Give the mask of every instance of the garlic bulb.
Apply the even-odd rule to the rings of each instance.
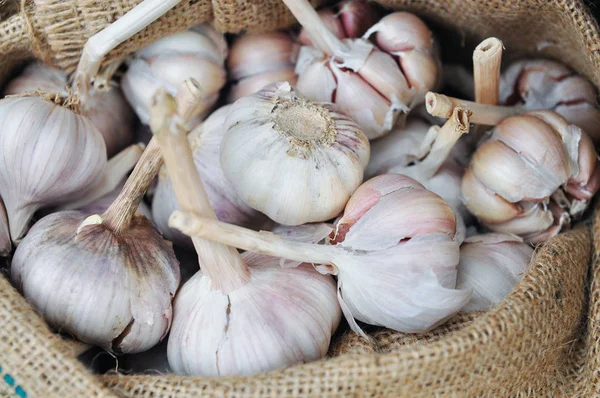
[[[0,146],[3,152],[0,170],[0,196],[3,198],[9,220],[10,232],[13,242],[19,242],[29,228],[29,223],[34,213],[41,208],[58,204],[84,195],[88,189],[92,188],[102,174],[107,162],[105,144],[100,133],[88,118],[82,116],[67,108],[69,99],[62,99],[57,96],[53,99],[36,96],[26,97],[13,97],[0,100]],[[66,106],[62,106],[60,102],[65,102]]]
[[[333,102],[358,123],[370,140],[388,133],[396,123],[401,112],[408,113],[410,109],[424,101],[425,93],[436,86],[439,76],[439,63],[433,43],[431,32],[419,18],[406,12],[398,12],[387,15],[369,29],[361,39],[339,39],[327,27],[307,0],[283,0],[311,37],[313,45],[300,48],[296,70],[298,74],[297,89],[311,100],[323,102]],[[365,39],[374,36],[375,45]]]
[[[108,87],[103,89],[92,88],[86,101],[80,105],[80,111],[82,115],[88,117],[104,138],[108,157],[111,157],[128,145],[132,143],[134,134],[134,117],[133,112],[127,103],[120,90],[114,83],[109,83]],[[5,95],[14,95],[29,92],[41,91],[49,93],[59,93],[64,97],[68,96],[67,87],[67,75],[62,71],[39,62],[35,62],[27,66],[19,76],[11,81],[5,90]]]
[[[329,30],[339,39],[350,38],[352,39],[361,37],[364,33],[380,19],[381,14],[372,3],[364,0],[345,0],[336,5],[336,7],[327,9],[320,10],[318,14]],[[311,46],[313,44],[307,31],[303,28],[298,36],[298,40],[302,45]]]
[[[170,326],[172,313],[171,302],[179,283],[179,268],[171,246],[160,235],[143,216],[135,217],[125,234],[117,234],[109,227],[97,222],[98,216],[89,217],[86,213],[75,211],[66,211],[48,215],[36,223],[18,247],[12,260],[11,269],[12,280],[36,310],[41,312],[51,325],[75,336],[81,341],[98,346],[115,353],[143,352],[159,342],[166,334]]]
[[[150,119],[149,110],[153,96],[159,88],[163,88],[174,96],[185,80],[192,78],[202,83],[203,94],[204,98],[200,106],[200,116],[190,123],[197,125],[218,99],[219,93],[226,80],[224,61],[227,56],[227,46],[223,36],[207,25],[199,25],[190,30],[170,35],[157,41],[137,52],[129,63],[129,67],[121,82],[125,96],[143,123],[148,124]]]
[[[240,99],[232,105],[225,123],[226,132],[221,145],[221,164],[225,175],[239,196],[251,207],[262,212],[278,223],[292,225],[327,220],[336,216],[341,212],[353,191],[360,185],[369,156],[369,143],[357,125],[333,105],[314,103],[302,97],[287,82],[270,85],[254,95]]]
[[[520,105],[529,110],[544,109],[553,110],[562,116],[570,123],[579,127],[593,140],[596,145],[600,145],[600,113],[597,108],[597,96],[596,89],[588,80],[574,72],[562,64],[554,61],[542,59],[524,60],[512,63],[501,77],[500,86],[500,103],[507,105]]]
[[[266,217],[246,204],[236,193],[234,189],[225,177],[219,161],[221,142],[226,131],[224,123],[231,107],[227,105],[215,111],[200,125],[187,135],[192,151],[196,169],[202,179],[211,206],[219,220],[248,227],[261,227],[266,225]],[[153,219],[157,227],[166,238],[177,244],[190,247],[192,242],[188,237],[175,230],[168,227],[168,219],[172,212],[179,209],[171,183],[164,166],[159,175],[159,181],[154,193],[152,208]]]
[[[491,233],[469,237],[460,247],[460,262],[458,267],[457,288],[464,289],[471,289],[473,293],[469,302],[462,310],[466,312],[477,311],[487,311],[506,297],[520,280],[529,267],[533,249],[519,238],[513,235]]]
[[[469,301],[470,291],[455,289],[459,249],[455,236],[456,230],[455,217],[450,207],[438,196],[428,191],[419,183],[408,177],[396,174],[380,175],[366,182],[357,189],[348,203],[343,216],[336,222],[332,245],[319,245],[286,240],[277,235],[263,231],[257,232],[187,213],[176,212],[171,216],[170,225],[188,234],[268,255],[317,264],[318,271],[338,275],[338,297],[343,311],[353,330],[364,335],[354,319],[404,332],[422,332],[433,328],[461,309]]]
[[[389,134],[371,143],[371,158],[365,173],[367,179],[380,174],[394,173],[406,175],[423,184],[425,188],[442,197],[454,211],[457,219],[457,238],[460,243],[464,240],[466,233],[466,226],[465,221],[471,221],[471,216],[462,202],[461,183],[464,170],[460,165],[449,156],[451,150],[462,134],[467,133],[469,129],[468,111],[463,108],[457,107],[453,116],[444,127],[432,126],[416,118],[409,118],[406,125],[402,128],[397,127]]]
[[[238,37],[232,44],[227,62],[228,76],[230,81],[234,81],[228,99],[230,103],[234,102],[238,99],[252,94],[272,83],[286,81],[295,86],[297,77],[294,70],[299,45],[295,43],[290,35],[282,32],[269,32],[271,33],[249,34]]]
[[[12,245],[8,220],[4,204],[0,198],[0,257],[4,257],[9,255],[12,249]]]
[[[592,141],[581,129],[568,123],[562,116],[550,111],[537,111],[505,119],[494,128],[490,138],[477,149],[463,178],[462,191],[465,205],[486,226],[494,231],[522,236],[527,242],[541,242],[557,234],[565,224],[569,223],[570,217],[579,215],[587,207],[588,202],[600,187],[600,171]]]
[[[193,243],[198,254],[201,270],[184,285],[175,299],[173,328],[169,337],[168,348],[169,365],[176,373],[206,375],[253,374],[320,358],[326,354],[331,337],[341,319],[341,312],[335,297],[335,285],[331,277],[319,274],[308,265],[286,271],[279,266],[279,259],[248,252],[240,256],[235,249],[192,237]],[[172,115],[176,113],[174,98],[163,95],[157,98],[151,127],[162,149],[163,156],[181,208],[216,218],[210,207],[202,182],[196,170],[184,128]]]

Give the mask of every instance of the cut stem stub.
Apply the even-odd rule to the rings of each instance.
[[[503,120],[509,117],[519,115],[527,112],[527,110],[518,106],[503,106],[480,104],[474,102],[459,99],[432,92],[428,92],[426,96],[426,110],[433,116],[444,118],[450,118],[454,110],[457,106],[461,106],[467,109],[471,112],[471,122],[478,124],[493,126],[498,124]]]
[[[475,98],[476,102],[481,104],[498,105],[499,93],[500,69],[503,49],[503,45],[501,41],[495,37],[491,37],[481,42],[474,51],[473,56],[474,77],[475,91]]]

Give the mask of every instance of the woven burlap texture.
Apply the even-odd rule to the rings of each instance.
[[[0,393],[14,391],[15,386],[21,386],[30,397],[178,397],[199,396],[242,397],[400,396],[425,397],[445,394],[451,396],[595,396],[600,389],[600,331],[598,325],[600,314],[600,266],[595,255],[590,269],[593,236],[595,254],[600,250],[600,212],[595,212],[593,232],[584,224],[537,249],[531,270],[508,298],[492,312],[476,315],[460,315],[444,326],[424,336],[411,336],[384,330],[369,329],[378,345],[372,347],[351,333],[342,334],[332,345],[332,358],[251,377],[204,378],[172,376],[116,375],[92,376],[75,360],[71,346],[50,332],[46,325],[4,278],[0,277],[0,372],[11,375],[13,386],[1,385]],[[546,55],[563,60],[600,86],[599,28],[580,1],[504,0],[382,0],[387,6],[415,11],[440,28],[442,42],[463,44],[444,47],[447,55],[468,60],[472,45],[486,36],[494,35],[503,40],[509,55]],[[86,38],[117,18],[140,0],[99,1],[95,0],[46,0],[44,8],[27,1],[25,10],[0,23],[0,76],[5,76],[18,63],[34,55],[68,70],[73,70]],[[231,32],[269,30],[289,25],[292,20],[280,1],[258,0],[184,0],[179,7],[117,49],[109,59],[119,59],[161,36],[213,18],[220,29]]]

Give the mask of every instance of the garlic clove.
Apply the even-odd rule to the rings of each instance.
[[[4,257],[9,255],[11,251],[12,247],[12,243],[10,235],[10,230],[8,222],[8,219],[4,205],[4,204],[0,198],[0,257]]]
[[[492,225],[494,231],[502,233],[510,233],[522,236],[533,236],[542,233],[552,226],[554,222],[554,217],[551,210],[546,205],[538,203],[531,204],[527,203],[522,205],[524,210],[521,215],[505,222]]]
[[[406,12],[394,12],[382,18],[378,23],[374,25],[365,33],[364,37],[368,38],[375,34],[375,42],[379,48],[389,53],[394,53],[412,50],[417,47],[425,49],[431,49],[433,41],[432,33],[419,17],[413,14]]]
[[[205,33],[214,30],[211,28],[205,27],[201,29],[193,29],[166,36],[139,51],[137,55],[139,58],[148,59],[159,57],[163,57],[167,55],[195,54],[201,59],[207,59],[218,64],[223,62],[228,52],[223,53],[223,49],[220,43],[215,43],[212,37],[208,37]]]
[[[432,57],[430,53],[418,48],[408,52],[398,54],[399,61],[402,71],[406,77],[408,84],[412,89],[412,103],[416,104],[420,104],[424,102],[426,93],[439,85],[440,78],[437,73],[441,69],[437,59]],[[408,106],[413,106],[409,102]]]
[[[169,329],[172,313],[171,302],[179,283],[179,268],[170,244],[162,239],[158,233],[144,217],[136,217],[127,233],[122,235],[116,235],[102,224],[93,220],[87,221],[85,212],[67,211],[51,214],[38,221],[21,243],[14,255],[11,267],[12,280],[32,305],[44,314],[45,319],[52,325],[73,334],[83,342],[100,346],[114,353],[140,352],[148,349],[160,341]]]
[[[349,0],[339,3],[339,14],[345,34],[345,37],[352,38],[359,38],[373,25],[380,19],[380,12],[370,2],[361,0]]]
[[[347,36],[346,35],[342,23],[338,17],[332,9],[326,9],[319,11],[319,16],[326,26],[337,38],[341,39]],[[298,41],[303,45],[308,46],[312,46],[313,44],[309,34],[305,29],[301,29],[298,37]]]
[[[243,97],[256,93],[266,86],[276,82],[286,81],[295,86],[297,82],[297,76],[293,68],[268,72],[245,78],[232,86],[228,98],[228,102],[232,103]]]
[[[27,230],[33,214],[42,207],[54,205],[83,196],[99,180],[106,165],[106,147],[101,135],[89,119],[50,101],[39,97],[19,97],[0,99],[0,146],[3,152],[3,166],[0,170],[0,195],[4,201],[9,221],[11,236],[14,242],[19,242]]]
[[[278,223],[292,225],[328,220],[341,212],[351,194],[362,181],[363,171],[368,161],[369,153],[368,141],[355,123],[330,104],[315,104],[299,96],[288,83],[276,83],[249,97],[242,98],[233,104],[225,125],[227,131],[221,145],[221,163],[225,175],[241,198],[251,207],[262,212]]]
[[[211,288],[209,279],[200,273],[196,274],[180,291],[175,301],[175,318],[169,339],[168,350],[169,363],[175,373],[212,376],[249,375],[269,370],[278,369],[298,363],[316,360],[324,356],[328,349],[330,337],[335,330],[341,318],[341,312],[335,298],[335,284],[331,277],[317,273],[311,266],[305,264],[295,268],[281,269],[278,264],[279,259],[248,252],[241,255],[250,268],[251,278],[248,284],[226,295]],[[200,314],[204,316],[181,316],[177,314]],[[283,299],[290,296],[297,298],[291,301]],[[206,333],[196,333],[200,330]]]
[[[414,94],[411,90],[410,86],[401,70],[397,66],[396,62],[389,54],[379,51],[373,51],[366,60],[363,66],[359,69],[358,74],[365,79],[366,82],[386,98],[395,98],[403,104],[408,105],[412,102]]]
[[[305,54],[309,52],[314,52],[311,47],[303,47],[300,51],[299,61],[295,71],[298,74],[296,87],[302,94],[318,102],[331,102],[334,94],[338,88],[336,78],[328,66],[328,60],[323,57],[322,53],[317,51],[316,54]],[[322,58],[322,61],[306,62],[304,56],[312,60],[316,57]]]
[[[520,280],[529,267],[531,258],[533,254],[533,249],[516,236],[507,234],[492,233],[469,237],[462,245],[460,251],[460,262],[458,267],[457,288],[464,289],[472,289],[473,293],[469,302],[463,309],[464,312],[479,311],[487,311],[506,297]]]

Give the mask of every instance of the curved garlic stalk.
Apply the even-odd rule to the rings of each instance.
[[[477,149],[463,178],[462,191],[465,205],[485,225],[494,231],[514,234],[522,237],[529,242],[541,242],[557,234],[563,226],[569,223],[571,216],[578,216],[587,208],[588,202],[600,187],[600,171],[592,141],[581,129],[568,123],[562,116],[550,111],[536,111],[505,119],[493,129],[491,137]]]
[[[193,237],[193,241],[202,269],[182,287],[175,301],[175,317],[168,345],[169,366],[178,374],[216,375],[251,374],[284,367],[301,362],[316,360],[326,354],[331,337],[342,315],[335,299],[335,285],[330,277],[317,273],[309,265],[285,271],[278,266],[279,259],[248,252],[240,256],[235,249]],[[161,144],[165,161],[178,201],[183,209],[215,218],[195,166],[184,129],[171,118],[176,109],[172,98],[164,96],[157,101],[156,114],[164,116],[152,121],[151,126]]]
[[[101,135],[89,119],[68,108],[71,97],[64,99],[57,96],[53,98],[43,98],[39,96],[5,98],[0,101],[0,146],[3,152],[0,170],[0,195],[4,201],[8,217],[13,243],[19,242],[28,230],[32,216],[38,209],[58,204],[82,196],[97,183],[106,166],[106,148]]]
[[[77,207],[75,209],[80,211],[89,215],[105,213],[113,202],[115,201],[124,187],[125,181],[122,181],[115,189],[90,203],[85,204]],[[153,221],[152,217],[152,213],[148,205],[142,201],[139,204],[137,211],[146,218],[151,221]]]
[[[9,255],[12,248],[12,244],[10,234],[10,230],[7,216],[4,204],[0,198],[0,257],[4,257]]]
[[[253,94],[269,84],[287,80],[292,85],[296,84],[297,77],[294,70],[299,46],[288,33],[280,32],[269,32],[271,33],[248,34],[238,37],[232,44],[227,62],[229,80],[234,82],[228,97],[228,102],[232,103],[238,99]]]
[[[101,133],[105,141],[108,158],[112,156],[133,142],[134,131],[134,113],[125,100],[121,91],[114,82],[110,82],[104,89],[92,87],[86,100],[80,104],[80,111],[82,115],[88,117]],[[5,95],[13,95],[39,91],[50,93],[59,93],[64,97],[68,97],[67,84],[67,75],[62,71],[39,62],[34,62],[25,68],[19,76],[11,81],[5,90]]]
[[[479,311],[487,311],[506,297],[520,280],[529,267],[533,251],[531,247],[523,242],[521,238],[513,235],[492,233],[468,237],[460,247],[460,262],[458,267],[457,288],[464,289],[471,289],[473,293],[469,302],[463,309],[464,312]]]
[[[401,112],[408,113],[412,107],[423,101],[425,93],[437,84],[439,74],[439,62],[435,55],[431,32],[417,16],[403,12],[393,13],[383,18],[365,33],[365,38],[375,35],[375,46],[364,39],[338,39],[320,18],[307,0],[283,0],[311,37],[314,46],[301,48],[296,68],[298,75],[297,89],[313,101],[334,102],[342,110],[358,122],[370,140],[388,133],[395,124]]]
[[[224,62],[227,55],[227,47],[223,36],[207,25],[200,25],[190,30],[167,36],[138,51],[130,61],[128,70],[124,75],[121,83],[125,96],[143,123],[148,124],[150,119],[149,110],[154,93],[161,87],[174,96],[184,81],[191,78],[203,83],[203,100],[199,107],[199,116],[192,122],[194,126],[198,124],[218,99],[219,93],[226,80]]]
[[[367,179],[380,174],[393,173],[402,174],[410,177],[423,184],[425,188],[442,197],[454,211],[457,218],[457,238],[460,243],[464,240],[466,233],[466,222],[472,217],[462,203],[460,186],[464,169],[448,156],[455,144],[462,135],[469,132],[469,112],[464,108],[456,107],[452,116],[442,128],[430,125],[418,119],[409,119],[404,128],[396,128],[388,135],[372,143],[371,148],[371,159],[365,172]]]
[[[227,105],[215,111],[200,125],[187,135],[192,150],[195,167],[201,178],[211,207],[219,220],[243,226],[259,228],[266,226],[267,217],[247,205],[236,193],[233,187],[226,179],[220,164],[220,150],[221,142],[226,131],[224,123],[231,107]],[[155,190],[152,205],[153,218],[156,225],[166,238],[179,245],[191,247],[191,241],[188,236],[184,235],[168,226],[168,219],[172,212],[179,209],[171,181],[164,167],[159,175],[159,180]]]
[[[593,140],[596,145],[600,144],[600,113],[597,108],[597,93],[595,88],[588,80],[574,72],[562,64],[554,61],[542,59],[516,61],[508,67],[501,77],[500,86],[500,103],[507,105],[519,104],[528,110],[546,109],[553,110],[562,116],[570,123],[578,126]]]
[[[170,225],[189,235],[209,239],[248,250],[298,261],[314,263],[320,272],[338,275],[338,297],[344,313],[353,329],[365,336],[353,319],[406,332],[423,332],[436,326],[461,309],[469,301],[470,291],[454,289],[459,259],[459,245],[455,238],[456,229],[454,212],[440,197],[428,191],[413,179],[402,175],[388,174],[371,179],[359,187],[348,203],[344,215],[336,223],[332,246],[312,244],[286,240],[277,235],[263,231],[257,232],[188,213],[175,212],[170,219]]]
[[[369,142],[357,125],[331,104],[314,103],[301,96],[286,82],[274,84],[249,97],[242,98],[232,105],[225,124],[226,132],[221,145],[221,164],[225,175],[240,197],[251,207],[262,212],[278,223],[292,225],[327,220],[336,216],[341,212],[353,191],[360,185],[369,156]]]

